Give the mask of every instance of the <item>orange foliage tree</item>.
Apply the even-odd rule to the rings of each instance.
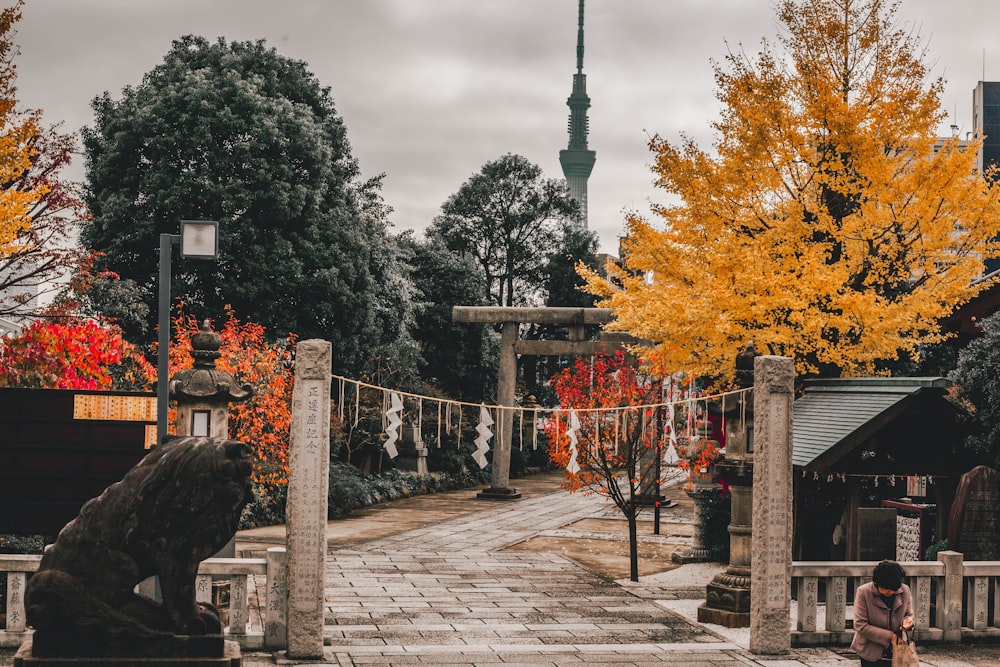
[[[919,35],[895,16],[899,4],[890,0],[783,0],[775,5],[783,31],[775,44],[765,42],[756,59],[738,49],[714,65],[721,116],[711,123],[715,133],[713,151],[704,150],[686,136],[675,142],[656,136],[651,141],[657,185],[670,195],[671,204],[653,207],[660,224],[630,216],[624,266],[608,280],[588,271],[589,287],[616,313],[615,327],[655,343],[649,354],[669,370],[724,378],[733,374],[732,359],[750,341],[766,353],[794,357],[800,373],[829,375],[878,373],[899,358],[917,358],[921,345],[943,340],[940,320],[991,282],[973,283],[983,270],[983,259],[999,255],[995,240],[1000,232],[1000,184],[975,170],[981,137],[964,144],[956,137],[937,144],[937,129],[946,116],[939,103],[944,81],[929,76]]]
[[[17,98],[15,58],[19,52],[14,40],[24,1],[20,0],[0,10],[0,315],[10,318],[39,315],[40,309],[38,295],[58,293],[63,278],[71,273],[85,256],[75,239],[82,224],[89,216],[81,195],[82,187],[65,179],[61,172],[70,165],[75,146],[73,135],[60,132],[57,127],[41,127],[42,112],[35,110],[21,110]]]
[[[658,502],[662,437],[666,424],[662,404],[666,386],[664,379],[647,374],[648,368],[641,368],[620,352],[613,356],[601,356],[590,359],[577,358],[573,364],[554,376],[552,382],[560,404],[560,416],[545,423],[551,461],[566,470],[565,488],[571,491],[581,490],[604,496],[613,502],[628,521],[630,549],[630,578],[638,581],[637,518],[644,505],[643,499]]]
[[[20,186],[38,153],[34,144],[39,134],[38,113],[24,113],[17,110],[16,87],[16,66],[13,60],[18,51],[13,41],[14,25],[21,17],[21,1],[12,6],[0,10],[0,259],[19,252],[23,244],[21,234],[30,227],[31,212],[49,189],[45,182],[24,183],[24,187]]]
[[[88,320],[69,319],[61,322],[34,321],[17,335],[6,338],[0,343],[0,386],[15,387],[104,390],[148,388],[156,371],[131,343],[124,340],[118,326]]]
[[[224,325],[219,332],[222,338],[221,356],[216,363],[217,367],[232,374],[238,383],[252,385],[254,394],[247,402],[231,404],[229,414],[229,437],[250,443],[254,453],[253,479],[260,493],[264,494],[288,483],[288,456],[291,416],[291,397],[293,381],[292,359],[295,339],[291,334],[283,341],[274,344],[268,341],[265,328],[257,323],[240,321],[231,310]],[[170,374],[191,366],[191,336],[199,331],[200,325],[195,315],[182,313],[175,318],[173,338],[169,356]]]

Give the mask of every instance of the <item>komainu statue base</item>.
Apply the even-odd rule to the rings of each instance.
[[[217,657],[185,657],[178,655],[171,657],[40,657],[33,655],[33,638],[27,639],[15,654],[13,667],[241,667],[241,656],[239,644],[232,641],[225,641],[221,635],[201,636],[198,640],[214,640],[221,649]],[[173,646],[174,653],[180,653],[183,649]]]
[[[217,609],[196,599],[195,584],[199,563],[221,549],[235,534],[241,513],[251,495],[249,444],[221,438],[183,437],[169,439],[155,448],[119,481],[83,506],[78,516],[61,530],[54,543],[46,548],[37,572],[29,579],[25,593],[26,621],[35,629],[30,648],[18,665],[231,665]],[[135,585],[152,576],[159,577],[162,601],[155,601],[134,592]]]

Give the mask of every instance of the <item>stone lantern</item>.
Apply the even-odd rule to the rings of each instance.
[[[706,418],[698,426],[694,435],[685,445],[692,470],[692,487],[685,492],[694,501],[695,529],[692,546],[685,551],[676,551],[671,556],[672,561],[682,564],[712,561],[712,555],[701,535],[701,527],[705,519],[707,505],[718,494],[721,487],[716,480],[715,463],[710,464],[706,470],[695,472],[694,468],[700,452],[706,448],[718,449],[719,443],[712,439],[712,425]]]
[[[726,405],[710,405],[709,409],[720,414],[726,423],[726,457],[715,465],[719,475],[728,485],[731,496],[731,516],[728,531],[730,535],[730,557],[727,569],[715,576],[706,588],[706,602],[698,608],[698,620],[728,627],[748,627],[750,623],[751,535],[753,495],[753,396],[750,391],[740,395],[739,400]],[[736,383],[739,388],[751,388],[753,384],[754,347],[752,343],[736,357]]]
[[[177,402],[176,434],[185,436],[228,437],[228,423],[229,403],[245,401],[253,395],[252,387],[248,384],[240,386],[229,372],[216,368],[215,361],[220,357],[221,336],[213,331],[206,319],[200,331],[191,336],[193,368],[180,370],[171,377],[169,384],[169,397]]]

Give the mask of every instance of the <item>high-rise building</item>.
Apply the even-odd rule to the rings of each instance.
[[[973,92],[973,130],[976,135],[983,138],[983,144],[977,160],[977,167],[981,173],[985,174],[987,169],[993,166],[1000,166],[1000,82],[987,82],[979,81]]]
[[[588,223],[587,212],[587,199],[588,179],[592,171],[596,158],[596,152],[588,149],[589,120],[587,114],[590,104],[590,99],[586,91],[586,77],[583,73],[584,39],[584,0],[579,0],[577,45],[576,52],[577,70],[573,77],[573,85],[571,94],[567,100],[570,111],[568,126],[569,141],[567,149],[560,151],[559,160],[571,195],[578,203],[580,207],[579,223],[586,229]]]
[[[989,171],[991,167],[1000,168],[1000,82],[989,82],[979,81],[973,92],[973,131],[983,142],[977,158],[977,169],[988,178],[992,177]],[[1000,269],[1000,259],[989,259],[984,262],[984,273],[989,276]]]

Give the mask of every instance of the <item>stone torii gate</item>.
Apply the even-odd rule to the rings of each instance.
[[[453,321],[459,323],[501,324],[497,402],[501,409],[499,419],[499,433],[493,453],[491,487],[480,492],[477,497],[483,499],[510,500],[520,498],[521,494],[509,486],[509,477],[515,395],[517,355],[558,356],[586,356],[612,353],[637,340],[627,336],[618,335],[595,341],[584,340],[586,325],[603,325],[613,320],[612,311],[606,308],[529,307],[454,306]],[[569,340],[520,340],[518,335],[520,324],[552,324],[566,326],[569,330]]]

